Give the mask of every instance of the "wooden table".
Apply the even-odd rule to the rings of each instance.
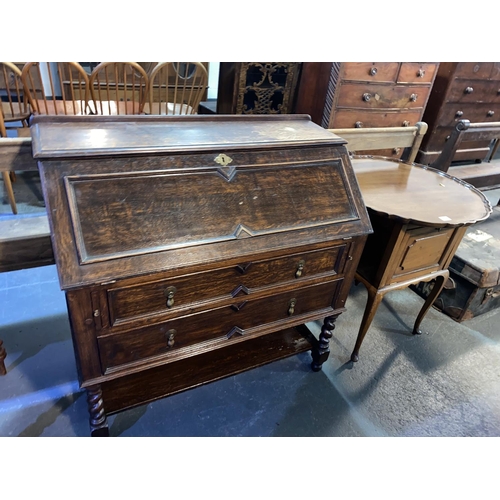
[[[356,274],[356,279],[367,287],[368,299],[351,360],[355,363],[359,358],[359,350],[379,305],[387,292],[403,288],[421,281],[437,280],[418,315],[413,329],[413,334],[420,334],[420,323],[442,289],[449,275],[448,266],[468,226],[489,216],[492,210],[489,200],[474,187],[443,172],[417,164],[407,164],[397,160],[372,156],[355,156],[352,163],[371,220],[374,233],[368,237]]]

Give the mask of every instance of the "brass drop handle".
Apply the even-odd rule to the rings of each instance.
[[[473,93],[473,87],[466,87],[464,91],[465,94],[469,94]]]
[[[410,101],[412,102],[416,102],[417,100],[418,95],[414,93],[410,95]]]
[[[490,110],[487,112],[487,116],[490,117],[494,115],[494,111],[493,110]]]
[[[175,329],[171,329],[166,332],[167,342],[167,346],[172,348],[175,343],[175,337],[176,333],[177,333]]]
[[[425,74],[425,70],[424,70],[420,68],[417,72],[417,77],[423,77]]]
[[[177,291],[175,287],[171,286],[166,289],[165,289],[164,293],[167,298],[167,307],[169,308],[173,307],[174,303],[174,296],[176,292]]]
[[[371,76],[375,76],[377,74],[378,70],[376,67],[372,67],[369,72],[369,73]]]
[[[464,112],[460,110],[456,112],[456,117],[462,117],[464,113]]]
[[[355,123],[355,128],[362,128],[363,126],[363,122],[359,121],[358,121],[356,122]]]
[[[370,100],[371,98],[371,94],[369,93],[364,93],[362,97],[365,102],[371,101]]]
[[[304,269],[305,263],[305,261],[304,260],[300,260],[298,264],[295,276],[297,278],[301,277]]]
[[[404,122],[403,120],[402,126],[404,127],[408,127],[410,124],[410,122],[406,120]]]
[[[289,303],[288,315],[293,315],[295,311],[295,307],[297,300],[294,298],[292,298]]]

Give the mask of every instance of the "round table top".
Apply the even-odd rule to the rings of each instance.
[[[444,172],[418,164],[410,164],[388,158],[372,156],[353,156],[352,163],[366,206],[372,210],[391,218],[397,218],[405,222],[438,227],[468,225],[487,218],[492,211],[491,205],[483,193],[467,183]]]

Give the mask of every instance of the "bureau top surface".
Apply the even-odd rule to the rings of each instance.
[[[33,155],[35,159],[102,156],[122,154],[126,155],[186,151],[205,151],[224,148],[226,150],[245,148],[271,147],[275,145],[334,144],[342,144],[346,142],[311,122],[309,115],[256,115],[252,116],[234,115],[150,116],[142,115],[132,116],[35,116],[31,123],[31,132],[33,143]]]
[[[472,224],[489,216],[492,211],[491,205],[483,193],[463,181],[438,170],[416,164],[409,164],[396,160],[381,157],[359,156],[353,159],[352,163],[366,206],[382,215],[392,218],[398,218],[405,222],[413,222],[428,226],[449,227]]]

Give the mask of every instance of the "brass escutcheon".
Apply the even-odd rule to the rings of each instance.
[[[226,166],[227,165],[233,161],[230,157],[222,153],[221,152],[214,160],[214,161],[222,166]]]

